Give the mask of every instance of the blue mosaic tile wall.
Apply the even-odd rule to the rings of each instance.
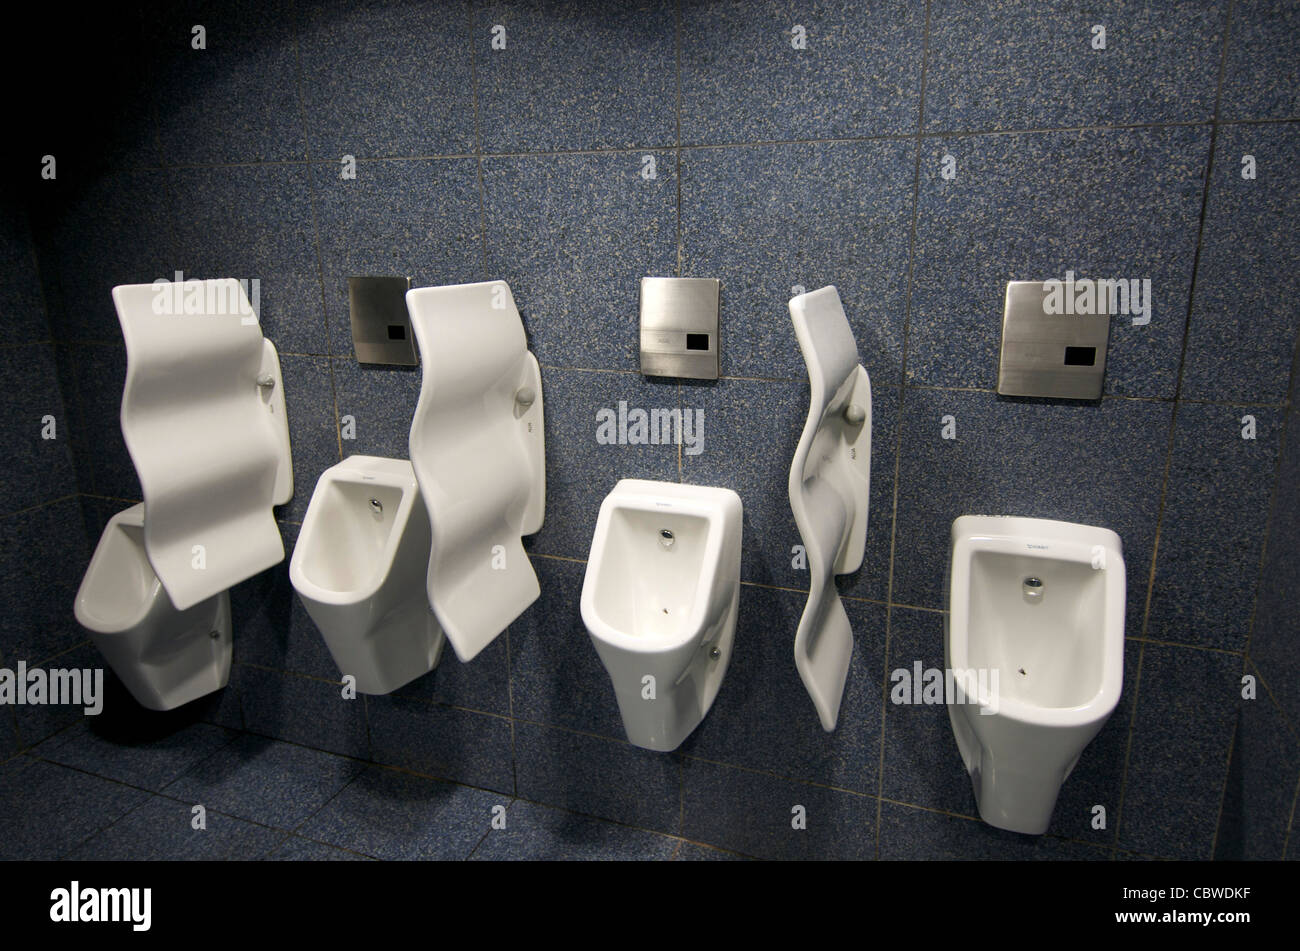
[[[326,842],[378,857],[465,856],[469,841],[428,853],[428,816],[467,816],[504,795],[528,821],[474,855],[530,855],[571,825],[599,852],[603,833],[584,815],[629,827],[648,856],[676,836],[688,858],[715,848],[757,857],[1273,858],[1300,853],[1289,833],[1300,771],[1295,578],[1300,445],[1290,390],[1300,291],[1300,6],[1261,0],[1117,0],[1086,14],[1076,4],[1029,2],[678,2],[274,3],[140,5],[125,22],[119,96],[102,102],[104,135],[3,221],[5,422],[14,452],[3,493],[5,604],[0,661],[97,663],[70,610],[90,550],[110,515],[141,497],[116,421],[126,363],[109,288],[169,276],[259,278],[263,329],[281,350],[297,485],[278,518],[291,551],[318,473],[353,452],[405,457],[418,373],[356,365],[350,345],[345,280],[356,273],[408,275],[415,285],[508,280],[542,369],[547,415],[546,527],[528,542],[542,598],[470,665],[448,655],[436,671],[390,697],[342,701],[332,660],[279,565],[233,590],[236,662],[230,688],[202,704],[134,786],[95,794],[129,817],[79,853],[111,858],[187,796],[204,795],[228,817],[216,848],[315,858]],[[893,706],[886,693],[891,668],[941,664],[948,525],[965,512],[1042,516],[1113,527],[1124,541],[1129,590],[1124,698],[1065,786],[1049,835],[1022,838],[981,824],[943,707]],[[626,743],[611,687],[579,618],[579,594],[599,501],[623,476],[732,486],[745,504],[741,610],[734,660],[712,712],[676,754],[651,754]],[[839,582],[857,640],[838,730],[824,734],[793,667],[792,643],[808,580],[793,564],[786,474],[807,405],[807,378],[786,311],[792,288],[837,284],[874,386],[871,519],[863,568]],[[993,390],[1005,282],[1062,276],[1149,278],[1151,322],[1114,318],[1104,397],[1080,405],[1001,398]],[[646,380],[637,371],[637,284],[642,275],[717,277],[723,282],[721,377],[716,383]],[[54,789],[53,761],[113,779],[120,762],[54,710],[0,710],[0,757],[48,739],[20,786]],[[704,450],[596,444],[595,412],[619,403],[704,411]],[[430,801],[401,791],[413,773],[448,781]],[[259,824],[300,830],[292,841],[262,843]],[[61,421],[58,440],[34,439],[44,413]],[[808,829],[791,830],[791,805],[806,806]],[[258,763],[247,781],[228,777],[234,762]],[[192,25],[206,27],[206,50],[191,49]],[[1258,680],[1258,699],[1242,700],[1244,675]]]

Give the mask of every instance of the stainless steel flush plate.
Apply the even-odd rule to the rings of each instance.
[[[409,277],[349,277],[349,298],[352,336],[357,360],[362,364],[414,366],[418,363],[405,297],[410,285]]]
[[[1110,313],[1089,314],[1060,313],[1057,304],[1065,295],[1073,292],[1071,285],[1058,282],[1055,294],[1049,299],[1052,288],[1050,283],[1025,281],[1007,283],[1004,311],[997,393],[1005,395],[1074,399],[1096,399],[1102,395],[1102,390],[1110,325]]]
[[[719,376],[719,305],[720,283],[717,279],[645,277],[641,279],[640,300],[640,339],[641,371],[644,375],[713,380]]]

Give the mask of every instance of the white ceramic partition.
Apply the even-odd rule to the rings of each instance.
[[[871,419],[871,387],[866,369],[861,366],[852,332],[834,285],[794,297],[789,305],[796,336],[808,369],[810,384],[810,412],[793,458],[789,479],[790,504],[807,553],[810,576],[809,598],[797,630],[794,649],[796,666],[826,731],[835,729],[853,647],[852,630],[832,577],[858,569],[864,554],[869,494]]]
[[[429,603],[460,661],[472,659],[540,596],[539,586],[521,539],[541,529],[546,499],[541,369],[527,348],[523,327],[508,285],[500,280],[482,283],[413,289],[407,293],[407,304],[422,360],[422,386],[410,433],[410,455],[432,528],[432,550],[427,579]]]

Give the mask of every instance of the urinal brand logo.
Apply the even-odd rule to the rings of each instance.
[[[154,289],[152,304],[153,313],[160,316],[199,315],[229,315],[241,317],[241,324],[250,325],[256,323],[260,312],[260,279],[240,279],[233,283],[226,281],[203,281],[196,279],[185,279],[183,271],[176,271],[172,281],[160,277],[151,284]]]
[[[704,437],[704,409],[653,408],[649,410],[636,407],[629,409],[626,400],[619,400],[617,410],[602,406],[595,414],[597,443],[603,445],[658,445],[675,444],[683,446],[686,455],[698,455],[703,451]]]
[[[1064,281],[1053,279],[1044,282],[1043,312],[1047,314],[1062,315],[1122,314],[1132,317],[1131,324],[1137,326],[1149,324],[1151,319],[1152,291],[1150,279],[1076,279],[1072,270],[1067,270]]]
[[[980,715],[993,715],[999,712],[999,669],[955,669],[925,668],[921,661],[917,659],[910,668],[895,668],[889,678],[894,685],[890,692],[891,701],[897,705],[930,705],[964,703],[980,705]]]
[[[151,927],[152,888],[102,888],[84,887],[74,879],[68,888],[56,888],[51,893],[50,921],[57,923],[130,923],[135,932],[149,931]]]
[[[28,668],[25,662],[20,661],[16,669],[0,668],[0,705],[59,705],[82,706],[85,714],[91,716],[101,714],[103,706],[103,669]]]

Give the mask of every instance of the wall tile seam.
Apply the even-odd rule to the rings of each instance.
[[[1184,317],[1174,393],[1175,400],[1170,416],[1167,446],[1149,570],[1141,633],[1146,636],[1150,619],[1164,518],[1167,510],[1169,483],[1176,445],[1179,403],[1182,391],[1188,345],[1197,294],[1197,286],[1211,189],[1221,102],[1230,48],[1233,0],[1229,0],[1224,15],[1219,66],[1202,179],[1202,189],[1196,239],[1187,291],[1187,309]],[[1146,645],[1145,640],[1139,647],[1138,666],[1134,688],[1124,762],[1120,777],[1119,799],[1114,830],[1114,845],[1119,848],[1122,839],[1124,812],[1134,736],[1138,723]],[[1214,839],[1217,840],[1219,826],[1217,814]],[[1223,765],[1226,773],[1229,761],[1226,757]],[[1219,813],[1222,808],[1222,791]]]
[[[385,162],[462,161],[473,159],[517,159],[628,154],[647,152],[702,151],[736,148],[756,148],[803,145],[825,145],[936,139],[976,138],[985,136],[1040,135],[1066,133],[1152,130],[1209,127],[1213,119],[1181,121],[1156,121],[1139,123],[1007,128],[931,130],[920,132],[901,132],[859,136],[822,136],[773,139],[745,139],[721,142],[691,141],[604,147],[516,151],[481,151],[438,153],[397,153],[378,155],[352,154],[358,164]],[[195,171],[230,168],[317,166],[335,166],[338,159],[305,159],[170,164],[122,163],[116,170],[135,172]],[[1217,121],[1220,126],[1300,124],[1300,116],[1289,117],[1240,118]]]
[[[1286,710],[1281,704],[1272,690],[1269,686],[1267,678],[1263,675],[1253,658],[1246,654],[1245,659],[1246,663],[1243,672],[1243,676],[1248,673],[1254,675],[1258,684],[1263,687],[1265,693],[1274,711],[1281,721],[1287,733],[1291,736],[1297,747],[1300,747],[1300,724],[1293,723]],[[1257,699],[1250,702],[1259,702]]]
[[[78,500],[81,496],[81,492],[73,492],[51,499],[45,500],[39,503],[10,511],[0,516],[0,522],[9,519],[22,515],[31,514],[45,508],[72,500]]]

